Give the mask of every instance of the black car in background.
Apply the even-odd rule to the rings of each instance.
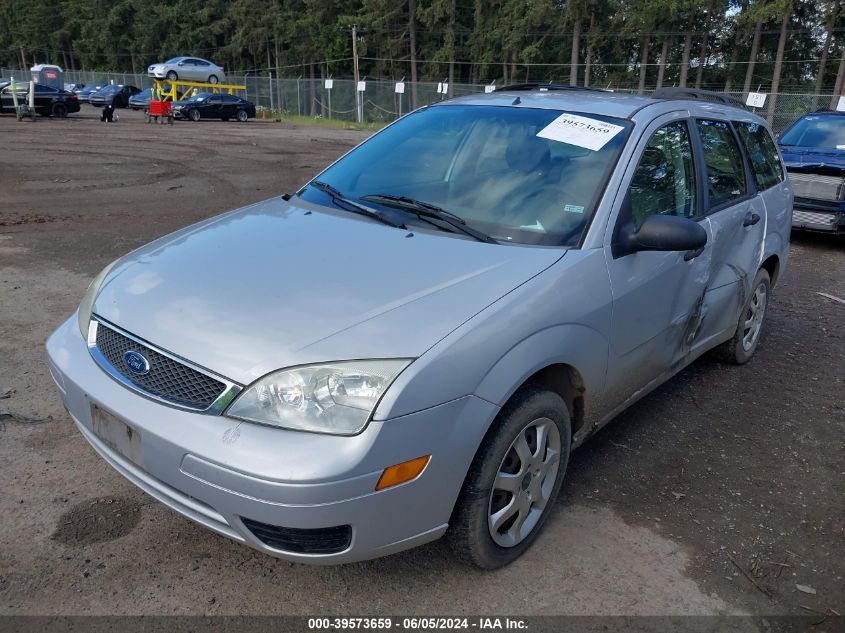
[[[128,107],[134,110],[146,110],[149,106],[151,95],[151,89],[147,88],[129,97],[128,103]]]
[[[50,116],[62,118],[71,113],[79,112],[80,108],[78,97],[74,93],[35,83],[35,107],[36,113],[42,116]],[[11,83],[0,86],[0,114],[15,114]],[[15,91],[19,104],[28,104],[29,83],[15,83]]]
[[[129,85],[119,85],[115,84],[106,86],[90,95],[88,100],[89,104],[96,107],[102,107],[110,105],[116,108],[127,108],[130,97],[141,92],[139,88]]]
[[[79,102],[88,102],[92,94],[109,84],[103,83],[96,83],[87,85],[76,91],[77,99],[78,97]]]
[[[186,100],[173,102],[173,113],[175,119],[189,119],[193,121],[199,121],[203,119],[221,119],[225,121],[233,119],[243,122],[256,116],[256,109],[254,104],[244,99],[233,95],[217,93],[197,93]]]

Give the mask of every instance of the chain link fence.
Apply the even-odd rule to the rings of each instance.
[[[434,103],[450,97],[485,92],[485,84],[441,84],[437,82],[404,82],[404,92],[398,94],[394,80],[364,80],[364,91],[360,92],[352,79],[332,79],[330,89],[323,78],[277,78],[269,74],[251,75],[227,75],[227,84],[246,86],[238,94],[255,103],[265,116],[293,115],[331,119],[353,122],[357,121],[356,100],[358,96],[363,121],[369,123],[387,123],[415,108]],[[782,131],[797,117],[820,108],[835,109],[839,95],[782,92],[775,95],[769,95],[766,104],[754,111],[768,119],[775,133]],[[146,74],[87,71],[65,71],[64,76],[66,84],[88,84],[100,82],[133,85],[143,89],[151,85],[151,80]],[[30,73],[17,69],[0,68],[0,78],[28,79]],[[744,103],[747,94],[743,92],[723,93]],[[619,92],[634,93],[638,92],[627,87],[605,86]],[[769,107],[772,100],[776,103],[770,117]],[[651,88],[643,92],[648,96],[655,89]]]

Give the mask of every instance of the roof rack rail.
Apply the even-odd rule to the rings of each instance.
[[[743,108],[745,107],[741,100],[718,92],[700,89],[676,87],[657,88],[651,95],[651,98],[657,99],[676,100],[697,100],[710,101]]]
[[[583,91],[610,92],[607,90],[598,88],[550,83],[545,84],[539,83],[525,83],[508,85],[496,88],[496,92],[503,91],[530,91],[534,90],[541,91],[555,91],[562,90]]]

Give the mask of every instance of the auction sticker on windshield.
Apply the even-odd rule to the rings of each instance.
[[[572,114],[564,113],[537,133],[538,137],[565,143],[596,151],[601,149],[624,127],[594,119]]]

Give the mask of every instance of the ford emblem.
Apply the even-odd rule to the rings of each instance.
[[[147,358],[139,352],[133,350],[129,350],[123,354],[123,362],[130,372],[139,375],[143,375],[148,373],[150,369],[150,364]]]

